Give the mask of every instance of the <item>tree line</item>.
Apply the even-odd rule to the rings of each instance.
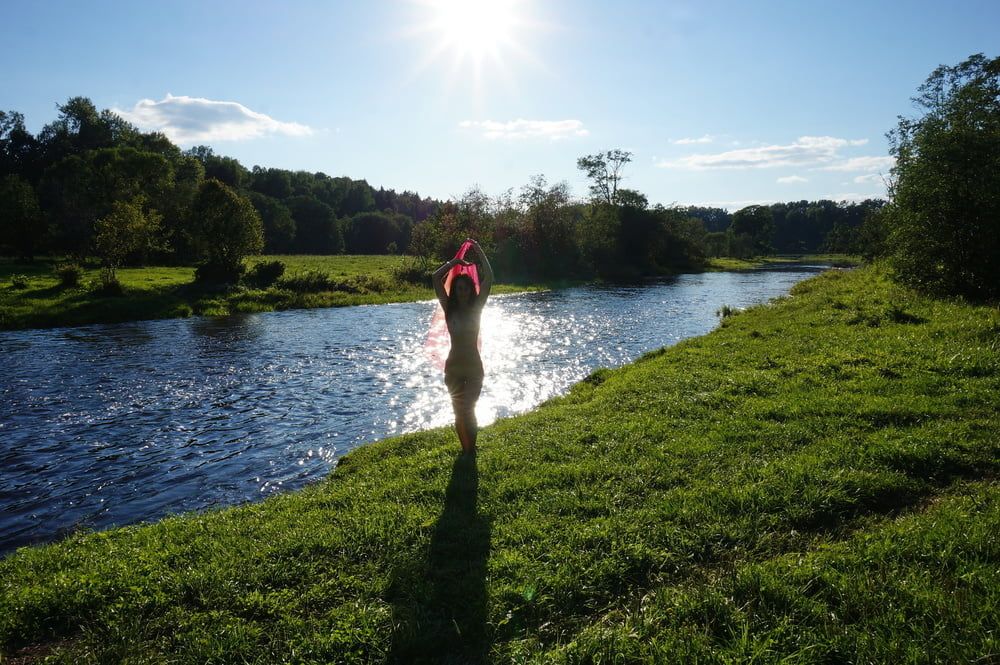
[[[632,155],[624,150],[609,150],[579,158],[576,165],[589,181],[589,199],[574,199],[566,182],[550,183],[540,174],[521,187],[493,197],[474,187],[456,200],[441,202],[412,193],[373,187],[363,180],[256,166],[251,169],[202,145],[183,151],[162,134],[142,132],[110,110],[99,111],[88,98],[76,97],[59,106],[57,119],[32,136],[19,112],[0,112],[0,251],[29,258],[38,253],[99,258],[112,274],[116,267],[149,263],[201,265],[200,275],[220,279],[238,278],[244,255],[256,253],[359,254],[407,253],[420,258],[414,272],[421,273],[431,261],[447,258],[464,236],[478,237],[505,279],[631,277],[698,268],[711,256],[748,257],[767,253],[858,252],[868,245],[864,221],[883,206],[880,200],[852,203],[821,201],[750,206],[731,214],[722,208],[651,205],[643,193],[621,186]]]
[[[134,262],[189,263],[207,260],[207,247],[225,243],[226,239],[209,237],[202,222],[209,206],[230,198],[222,188],[232,193],[250,225],[261,227],[248,235],[247,250],[277,253],[385,253],[406,248],[413,225],[433,214],[439,203],[415,193],[373,188],[366,181],[317,173],[258,167],[248,170],[235,159],[215,154],[210,147],[199,146],[183,151],[161,133],[144,133],[110,110],[99,111],[89,99],[76,96],[58,107],[58,117],[34,136],[26,129],[22,113],[0,111],[0,247],[22,257],[58,253],[80,258],[96,254],[108,261],[111,245],[116,246],[114,260]]]

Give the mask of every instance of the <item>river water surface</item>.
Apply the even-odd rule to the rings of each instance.
[[[387,436],[451,423],[450,403],[439,368],[427,352],[427,336],[437,303],[413,303],[167,320],[0,333],[0,554],[27,543],[50,541],[75,528],[98,528],[155,519],[175,512],[250,501],[324,477],[342,454],[357,446]],[[724,304],[741,308],[788,292],[791,286],[821,268],[796,266],[779,270],[691,274],[635,286],[588,286],[547,292],[491,297],[482,319],[482,353],[487,376],[477,411],[481,424],[524,411],[563,391],[598,367],[617,367],[648,351],[709,331],[717,324],[716,310]]]

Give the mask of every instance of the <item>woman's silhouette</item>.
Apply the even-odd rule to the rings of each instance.
[[[463,271],[452,277],[449,290],[445,282],[455,266],[470,266],[474,264],[464,258],[464,252],[460,251],[457,257],[443,264],[433,275],[433,282],[438,299],[445,313],[445,319],[451,342],[451,348],[445,364],[445,382],[450,394],[455,415],[455,426],[463,451],[467,453],[475,452],[478,429],[475,413],[475,407],[482,388],[484,372],[478,348],[478,341],[481,315],[493,282],[493,272],[484,252],[476,241],[467,239],[463,250],[470,248],[477,254],[482,274],[478,292],[472,278]]]

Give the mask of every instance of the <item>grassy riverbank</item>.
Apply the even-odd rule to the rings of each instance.
[[[827,265],[838,267],[856,267],[863,263],[861,256],[842,254],[828,254],[782,255],[757,257],[749,259],[740,259],[725,257],[714,257],[708,259],[706,270],[711,271],[726,271],[759,269],[777,265],[803,263]]]
[[[205,315],[221,315],[303,308],[330,307],[425,300],[434,298],[432,289],[394,278],[393,271],[409,261],[408,257],[377,255],[343,255],[323,256],[301,255],[256,256],[247,260],[248,268],[262,261],[280,260],[285,264],[287,278],[309,272],[326,274],[336,287],[301,291],[278,284],[264,289],[242,288],[222,290],[194,285],[194,268],[180,266],[129,268],[120,269],[117,274],[124,289],[124,294],[104,294],[97,287],[100,269],[96,264],[85,267],[78,287],[63,287],[53,271],[60,261],[53,259],[40,259],[29,263],[0,258],[0,330],[77,325]],[[775,264],[808,261],[829,263],[833,265],[857,265],[857,258],[843,255],[809,255],[797,257],[766,257],[748,260],[720,258],[709,259],[706,271],[755,269]],[[561,287],[563,283],[527,284],[499,283],[494,286],[493,293],[510,293]]]
[[[56,545],[22,550],[0,561],[0,647],[11,655],[50,655],[58,662],[345,662],[490,659],[498,661],[614,662],[992,662],[1000,651],[1000,436],[1000,313],[996,308],[925,299],[891,283],[877,268],[827,273],[796,286],[791,297],[728,317],[720,329],[613,371],[603,370],[529,414],[500,421],[481,432],[478,460],[460,459],[454,433],[442,429],[385,440],[350,453],[327,481],[253,505],[168,519],[152,525],[74,536]]]
[[[62,326],[203,315],[221,315],[236,313],[426,300],[434,298],[433,289],[395,279],[392,271],[410,259],[398,256],[372,255],[359,256],[349,255],[318,256],[302,255],[257,256],[247,260],[248,267],[262,261],[279,260],[285,263],[287,278],[313,271],[326,274],[333,283],[332,287],[302,291],[277,285],[266,289],[239,288],[231,290],[205,288],[194,284],[194,267],[159,267],[125,268],[117,272],[125,294],[107,295],[96,288],[100,271],[96,264],[85,268],[79,287],[62,287],[54,273],[55,260],[41,259],[28,263],[0,259],[0,329]],[[496,284],[494,294],[542,289],[542,285]],[[24,285],[17,289],[13,283],[15,275],[23,278]]]

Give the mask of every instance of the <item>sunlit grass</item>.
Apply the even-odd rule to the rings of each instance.
[[[713,333],[650,354],[618,370],[602,370],[531,413],[498,421],[482,432],[477,462],[455,462],[459,445],[448,427],[378,442],[351,452],[327,481],[250,506],[170,518],[156,524],[73,536],[53,546],[24,549],[0,562],[0,643],[9,653],[36,642],[58,662],[316,662],[429,661],[560,662],[990,662],[1000,647],[1000,485],[1000,310],[926,298],[893,284],[877,267],[831,272],[797,285],[788,297],[732,315]]]
[[[248,267],[260,261],[279,260],[286,264],[286,276],[311,270],[326,273],[337,280],[369,275],[381,276],[386,281],[384,289],[361,293],[338,291],[299,293],[276,287],[261,289],[238,288],[224,291],[194,285],[194,267],[156,266],[118,269],[118,277],[124,288],[124,295],[106,295],[97,290],[100,269],[95,265],[86,265],[79,287],[62,288],[53,271],[59,260],[42,259],[29,263],[0,259],[0,329],[54,326],[205,315],[217,316],[240,312],[260,312],[289,309],[392,303],[432,299],[434,295],[432,288],[396,280],[391,272],[410,258],[384,255],[277,255],[254,257],[247,260]],[[496,284],[493,292],[502,293],[541,289],[542,285]],[[27,288],[14,288],[11,277],[23,274],[27,279]]]
[[[712,257],[707,260],[706,271],[725,271],[758,269],[775,265],[801,263],[830,265],[838,267],[854,267],[862,264],[861,257],[853,255],[828,253],[824,254],[765,256],[743,259],[727,257]]]

